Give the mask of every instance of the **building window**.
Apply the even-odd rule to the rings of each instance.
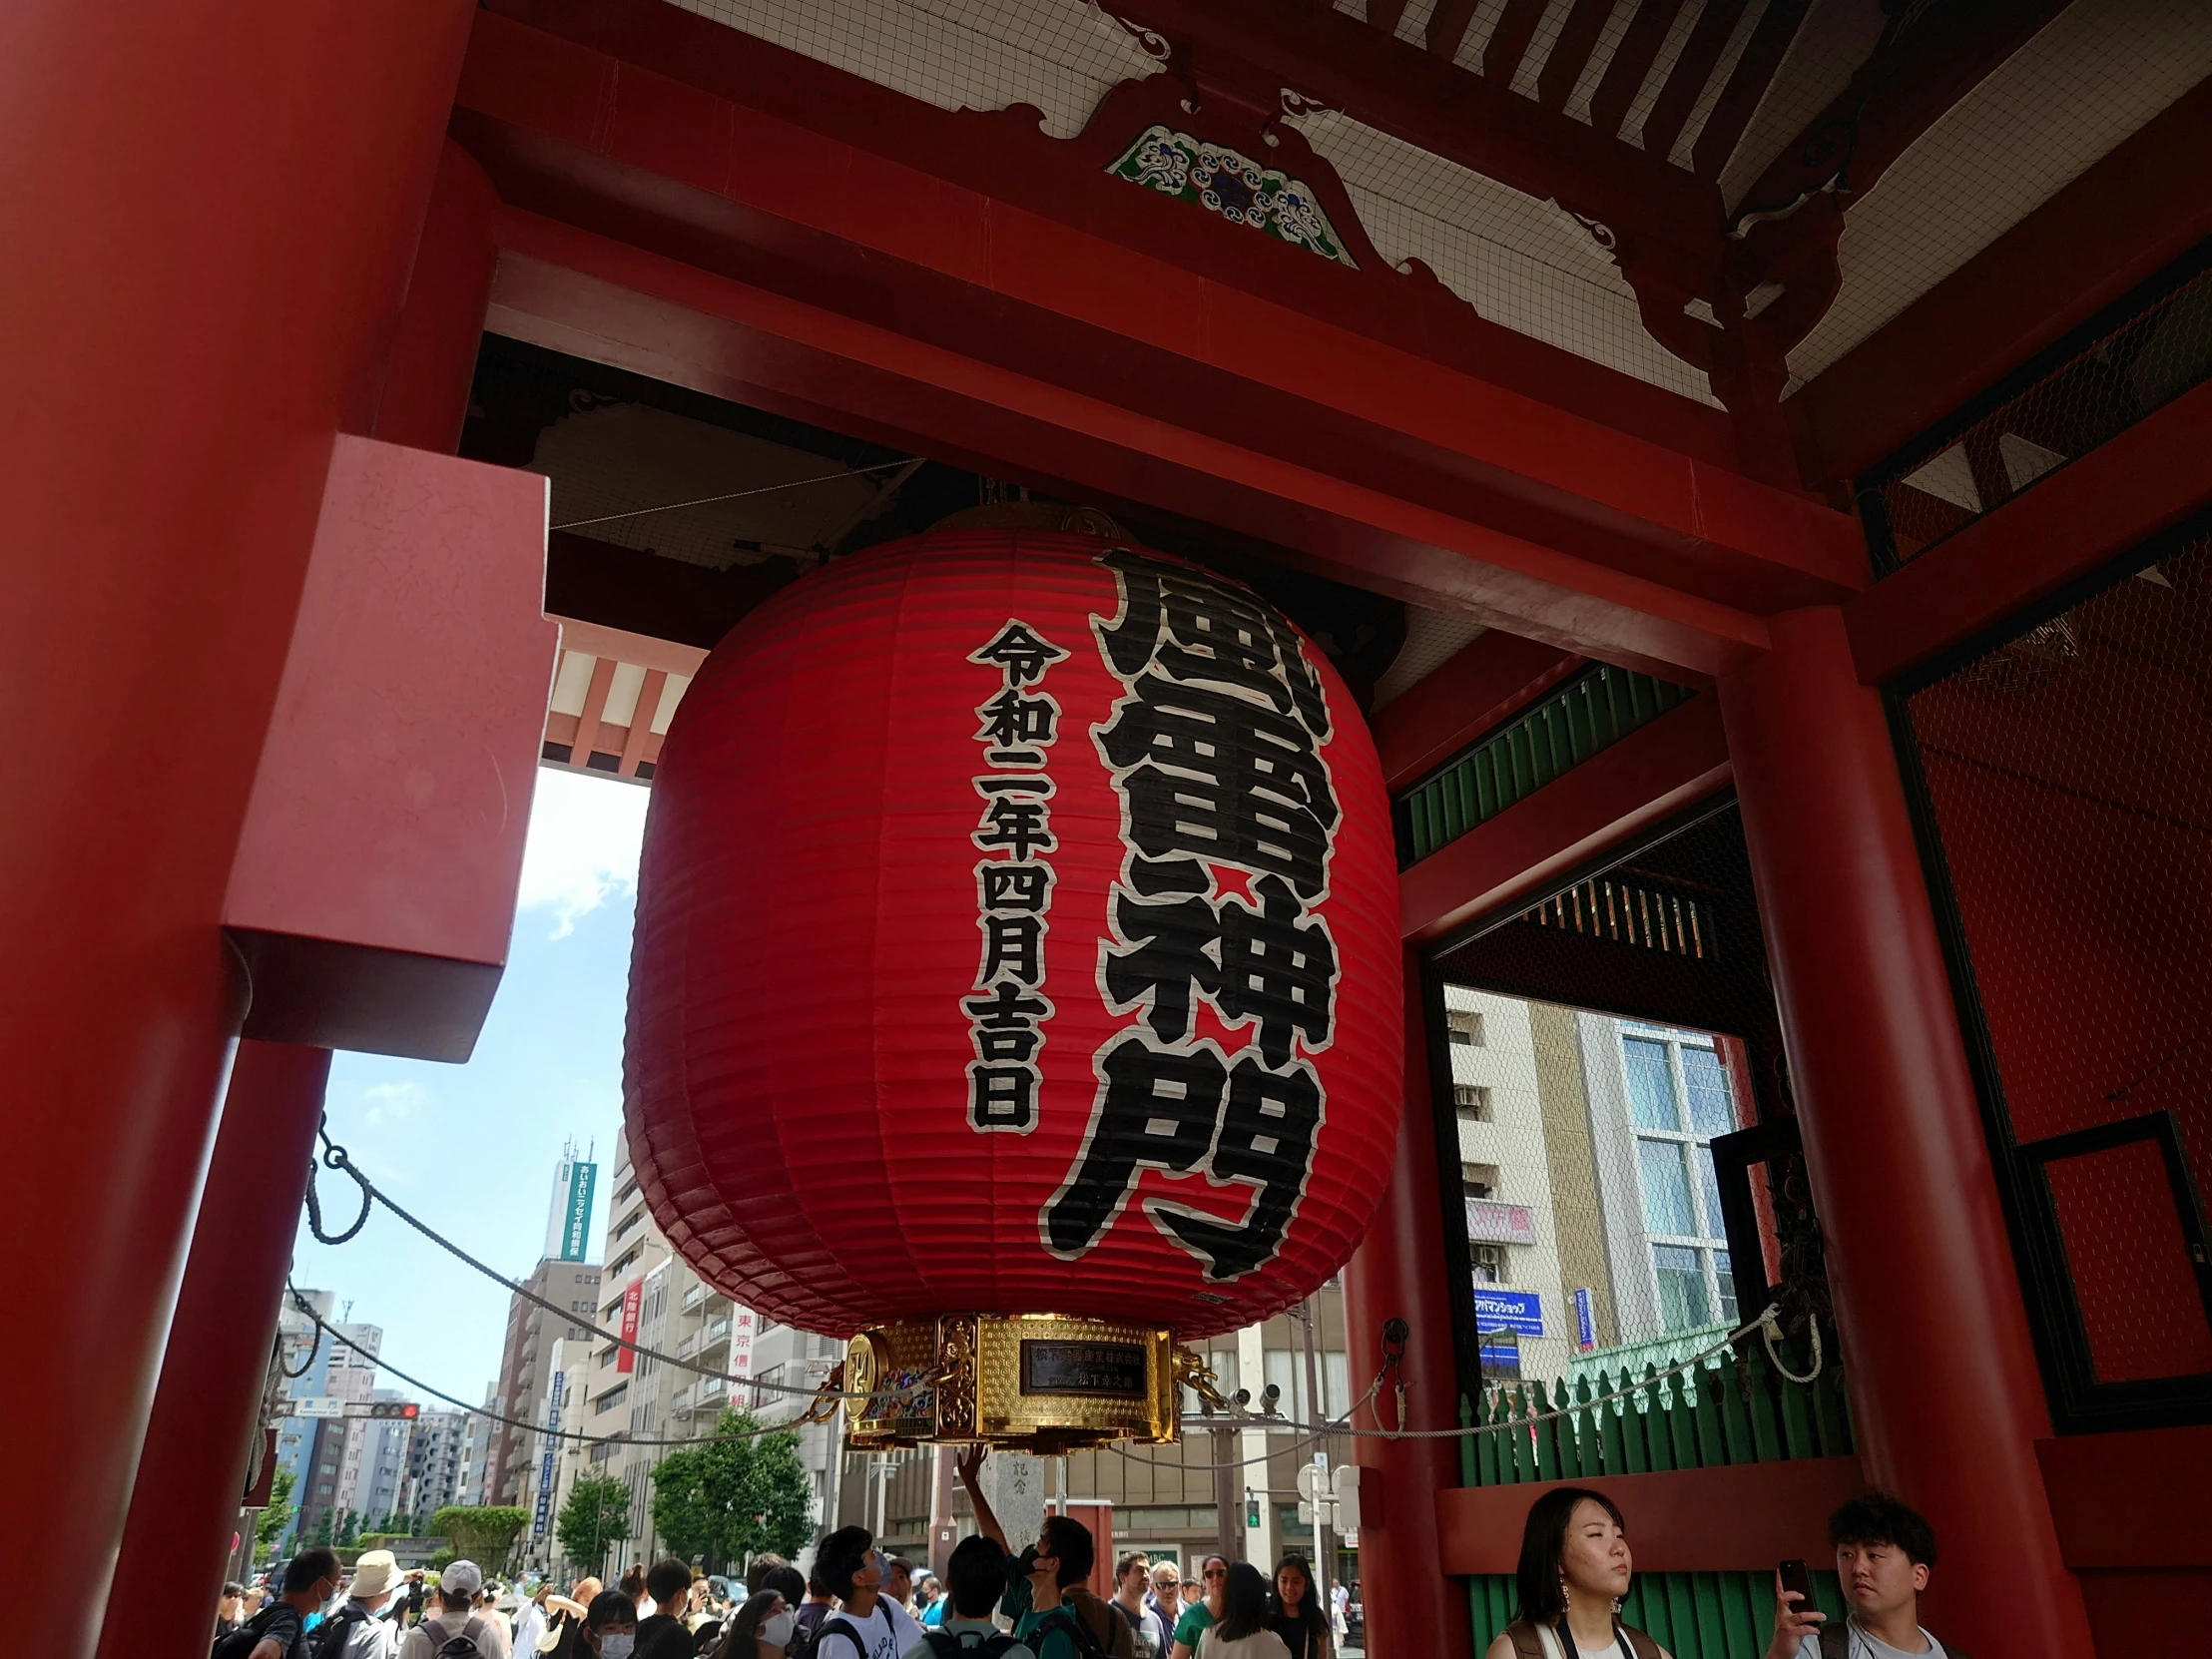
[[[1454,1102],[1461,1120],[1484,1122],[1493,1121],[1490,1089],[1486,1086],[1463,1084],[1454,1084],[1453,1089]]]
[[[1474,1281],[1479,1284],[1507,1284],[1507,1265],[1504,1246],[1476,1244],[1469,1247]]]
[[[1462,1177],[1466,1197],[1481,1200],[1493,1199],[1496,1195],[1499,1181],[1498,1167],[1483,1164],[1461,1163]]]
[[[1738,1318],[1711,1139],[1740,1127],[1727,1073],[1713,1047],[1675,1033],[1622,1035],[1622,1048],[1630,1117],[1636,1132],[1637,1167],[1646,1231],[1650,1238],[1658,1310],[1664,1330],[1671,1334]]]
[[[627,1398],[628,1383],[621,1383],[599,1396],[594,1403],[595,1413],[603,1413],[624,1403]]]
[[[1462,1046],[1484,1046],[1483,1015],[1477,1010],[1449,1010],[1446,1017],[1448,1039],[1451,1044]]]

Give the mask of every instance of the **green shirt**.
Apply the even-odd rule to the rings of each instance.
[[[1029,1581],[1020,1558],[1010,1552],[1007,1556],[1008,1589],[1000,1604],[1000,1612],[1014,1620],[1014,1636],[1034,1650],[1038,1659],[1082,1659],[1082,1652],[1075,1638],[1064,1628],[1039,1629],[1057,1608],[1035,1610]]]
[[[1214,1623],[1214,1616],[1203,1600],[1184,1611],[1173,1632],[1173,1640],[1187,1646],[1194,1654],[1198,1651],[1202,1634]]]

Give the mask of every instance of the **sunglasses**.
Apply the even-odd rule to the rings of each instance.
[[[1226,1578],[1226,1569],[1207,1569],[1202,1576],[1208,1580]]]

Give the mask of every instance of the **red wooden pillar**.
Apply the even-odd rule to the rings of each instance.
[[[99,1650],[101,1659],[132,1659],[146,1651],[192,1653],[209,1632],[211,1608],[223,1578],[259,1411],[303,1185],[330,1065],[328,1050],[248,1040],[239,1045],[134,1485]]]
[[[1434,1429],[1457,1426],[1460,1393],[1440,1232],[1442,1215],[1420,956],[1410,948],[1405,954],[1405,1100],[1392,1174],[1376,1221],[1345,1272],[1347,1341],[1351,1384],[1356,1398],[1375,1380],[1387,1321],[1400,1318],[1410,1328],[1400,1372],[1405,1385],[1405,1427]],[[1392,1440],[1362,1437],[1353,1442],[1361,1472],[1360,1587],[1370,1654],[1463,1659],[1471,1650],[1471,1614],[1463,1586],[1445,1576],[1441,1565],[1435,1493],[1459,1485],[1459,1447],[1454,1439]],[[1386,1382],[1374,1406],[1384,1423],[1397,1427],[1394,1384]],[[1364,1411],[1355,1426],[1374,1427],[1375,1419]]]
[[[444,146],[396,333],[371,436],[387,441],[450,454],[458,446],[465,415],[496,263],[493,223],[499,200],[490,178],[473,158],[448,138]]]
[[[0,342],[12,393],[0,406],[0,452],[9,456],[9,558],[0,561],[0,656],[12,685],[38,699],[36,787],[13,791],[0,830],[0,1042],[10,1056],[11,1156],[21,1176],[0,1218],[0,1250],[19,1264],[67,1258],[66,1284],[42,1300],[13,1397],[29,1432],[12,1449],[10,1476],[37,1499],[0,1517],[0,1555],[22,1579],[104,1602],[242,1004],[235,958],[218,929],[238,836],[283,665],[336,433],[366,431],[437,161],[473,8],[466,0],[303,6],[292,0],[17,1],[0,13]],[[56,1653],[74,1659],[93,1650],[92,1620],[61,1620]]]
[[[2092,1649],[2078,1585],[2063,1566],[2032,1443],[2051,1432],[1972,1086],[1880,695],[1858,682],[1840,611],[1820,607],[1772,618],[1772,650],[1719,688],[1842,1336],[1859,1440],[1869,1475],[1930,1516],[1941,1542],[1928,1623],[1976,1648],[2005,1653],[2088,1654]]]

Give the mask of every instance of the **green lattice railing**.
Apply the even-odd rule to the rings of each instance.
[[[1742,1356],[1639,1386],[1628,1371],[1556,1384],[1548,1392],[1541,1382],[1489,1389],[1478,1404],[1462,1400],[1462,1422],[1503,1422],[1571,1400],[1574,1410],[1521,1431],[1488,1432],[1461,1440],[1462,1483],[1488,1485],[1566,1479],[1600,1482],[1607,1476],[1851,1453],[1854,1449],[1841,1372],[1831,1360],[1811,1385],[1795,1384],[1777,1374],[1756,1342]],[[1622,1608],[1623,1620],[1644,1630],[1679,1659],[1759,1659],[1772,1631],[1774,1595],[1771,1573],[1762,1571],[1640,1573]],[[1516,1593],[1510,1575],[1481,1575],[1468,1578],[1476,1652],[1480,1654],[1512,1618]],[[1834,1571],[1815,1571],[1815,1600],[1834,1620],[1846,1611]],[[1790,1370],[1803,1371],[1805,1356],[1785,1353]],[[1628,1396],[1593,1406],[1597,1395]],[[1646,1364],[1642,1376],[1652,1380],[1658,1367]]]
[[[1396,813],[1402,861],[1420,859],[1694,694],[1689,689],[1608,665],[1595,665],[1490,733],[1399,800]]]

